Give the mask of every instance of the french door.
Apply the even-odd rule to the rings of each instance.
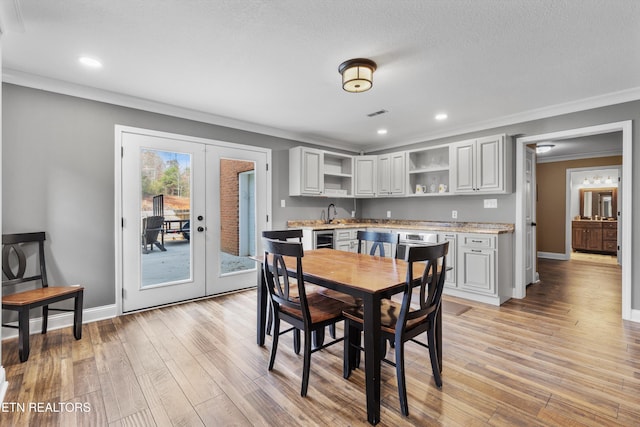
[[[256,264],[249,257],[256,254],[259,233],[267,227],[269,209],[270,179],[266,166],[270,155],[268,150],[252,147],[129,128],[120,128],[121,160],[121,178],[120,187],[122,218],[121,249],[121,263],[122,313],[255,286]]]

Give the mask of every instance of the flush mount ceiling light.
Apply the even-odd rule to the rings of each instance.
[[[85,56],[83,56],[78,58],[78,61],[83,65],[90,68],[100,68],[102,67],[102,63],[98,60],[97,59]]]
[[[536,147],[536,154],[540,154],[545,153],[549,151],[556,145],[553,144],[545,143],[543,144],[537,144]]]
[[[360,58],[355,59],[351,59],[344,62],[339,66],[339,72],[342,76],[342,86],[345,91],[355,93],[363,92],[368,90],[372,87],[373,81],[373,74],[377,67],[376,63],[368,59]]]
[[[441,121],[446,120],[448,117],[449,116],[445,113],[440,113],[435,116],[435,118],[436,120]]]
[[[388,133],[387,129],[380,129],[376,132],[380,135],[386,135]]]

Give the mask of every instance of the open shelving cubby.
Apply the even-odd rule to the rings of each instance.
[[[449,155],[449,145],[436,146],[408,152],[408,193],[413,195],[424,196],[446,195],[450,192],[449,183],[450,166]],[[416,191],[418,186],[422,186],[423,192],[421,193]],[[444,191],[440,191],[440,185],[446,186]]]

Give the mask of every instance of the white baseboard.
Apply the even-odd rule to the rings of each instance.
[[[117,306],[113,304],[83,310],[83,324],[105,319],[117,317]],[[58,314],[50,315],[48,321],[48,330],[53,330],[73,326],[73,312],[65,312]],[[36,334],[41,332],[42,324],[42,317],[30,319],[30,334]],[[2,331],[2,340],[18,337],[18,330],[13,328],[4,328]],[[17,321],[8,323],[17,326]]]
[[[570,259],[570,255],[563,253],[540,252],[539,252],[537,252],[538,259],[539,258],[549,259],[560,260],[564,260],[566,261]]]
[[[629,320],[631,321],[640,323],[640,310],[638,309],[632,309],[631,312],[631,316]]]

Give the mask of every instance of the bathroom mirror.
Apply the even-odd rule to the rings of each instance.
[[[580,217],[587,219],[617,219],[617,188],[582,188],[580,191]]]

